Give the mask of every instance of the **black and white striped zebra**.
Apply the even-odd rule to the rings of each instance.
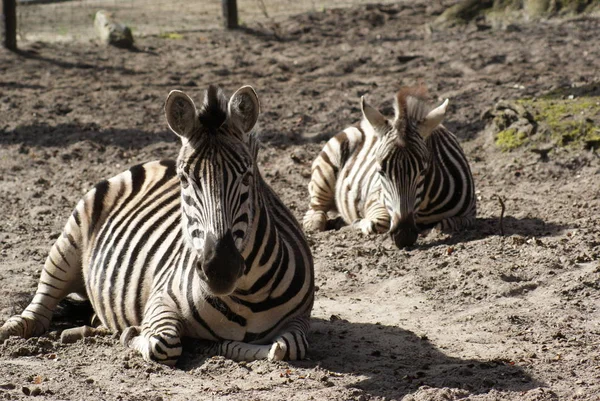
[[[448,101],[433,110],[425,101],[425,89],[418,87],[400,89],[395,98],[395,118],[388,119],[361,98],[362,120],[359,125],[348,128],[328,141],[312,165],[312,174],[309,186],[310,204],[302,222],[306,231],[324,231],[328,225],[327,211],[336,211],[346,224],[353,224],[365,234],[389,232],[398,248],[415,244],[419,231],[436,226],[443,231],[453,231],[470,226],[474,222],[476,211],[476,201],[473,179],[468,162],[456,137],[441,124]]]
[[[257,141],[251,133],[259,115],[259,100],[250,86],[241,87],[228,101],[220,89],[210,85],[200,111],[183,92],[171,91],[165,103],[167,121],[171,130],[181,137],[182,145],[177,161],[158,161],[139,165],[97,185],[79,202],[47,258],[35,297],[21,315],[10,318],[0,329],[0,341],[12,335],[28,337],[45,333],[57,304],[71,292],[89,299],[101,324],[99,328],[78,328],[63,332],[63,338],[72,338],[100,332],[120,332],[123,344],[140,352],[145,359],[173,365],[181,354],[181,337],[187,336],[215,341],[213,351],[235,360],[274,359],[302,359],[308,350],[306,337],[314,294],[314,277],[312,256],[299,224],[261,176],[257,164]]]

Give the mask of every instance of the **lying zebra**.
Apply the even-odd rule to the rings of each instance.
[[[328,141],[312,165],[312,176],[309,184],[310,204],[302,222],[306,231],[324,231],[328,224],[327,211],[337,210],[341,219],[348,224],[353,224],[365,234],[389,232],[397,247],[410,246],[416,242],[419,231],[436,226],[443,231],[458,230],[472,225],[476,212],[476,203],[473,179],[467,160],[455,136],[441,124],[447,105],[447,100],[440,106],[432,110],[425,102],[425,90],[421,88],[403,88],[397,94],[395,100],[395,116],[391,121],[361,99],[363,119],[359,125],[348,128]]]
[[[173,365],[181,354],[181,336],[187,336],[215,341],[212,351],[236,360],[275,359],[302,359],[308,350],[306,336],[314,294],[314,278],[312,257],[299,224],[260,175],[257,163],[257,141],[250,132],[258,119],[260,101],[250,86],[241,87],[228,102],[221,90],[210,86],[199,112],[188,96],[176,90],[169,94],[165,106],[168,125],[181,139],[182,145],[177,161],[152,162],[137,166],[97,185],[79,202],[47,258],[34,299],[21,315],[10,318],[0,329],[0,342],[12,335],[23,337],[37,336],[47,331],[57,304],[71,292],[87,297],[102,325],[98,328],[78,328],[63,332],[63,339],[103,332],[120,332],[123,344],[139,351],[145,359]]]

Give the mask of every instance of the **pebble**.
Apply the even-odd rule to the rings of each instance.
[[[16,385],[13,383],[2,383],[4,384],[0,384],[0,389],[7,390],[12,390],[16,388]]]

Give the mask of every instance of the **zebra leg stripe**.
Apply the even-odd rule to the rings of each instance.
[[[308,348],[308,343],[306,336],[309,326],[308,320],[304,318],[299,318],[286,326],[286,331],[274,339],[273,343],[261,345],[256,344],[252,344],[236,341],[224,341],[216,344],[211,349],[207,350],[210,355],[215,354],[237,361],[250,361],[262,359],[275,360],[299,360],[305,358]]]
[[[123,345],[138,351],[146,361],[153,361],[172,366],[176,363],[182,352],[181,335],[182,329],[182,325],[177,314],[173,309],[169,308],[165,302],[165,298],[159,295],[154,295],[150,300],[145,313],[146,316],[141,328],[135,326],[131,326],[124,330],[120,339]]]
[[[251,344],[237,341],[225,341],[218,343],[215,349],[211,350],[210,354],[214,353],[236,361],[251,361],[263,359],[267,359],[271,361],[278,360],[298,360],[304,358],[308,349],[308,344],[305,334],[299,331],[289,331],[277,337],[273,343],[264,345]]]
[[[353,226],[360,230],[365,234],[385,233],[389,230],[390,220],[389,214],[384,206],[379,201],[373,201],[367,208],[365,212],[365,218],[358,220],[352,224]]]
[[[124,345],[137,351],[141,354],[144,360],[157,362],[171,366],[175,365],[182,352],[182,346],[180,337],[169,332],[165,332],[155,333],[151,330],[145,328],[141,330],[135,326],[130,326],[121,334],[121,341]]]
[[[307,231],[325,231],[327,224],[327,212],[335,206],[335,188],[336,180],[335,169],[331,162],[327,162],[324,158],[330,159],[323,152],[314,162],[311,176],[311,180],[308,186],[310,197],[309,209],[306,213],[303,219],[303,228]]]
[[[306,231],[325,231],[327,224],[327,216],[326,211],[309,209],[306,213],[303,219],[303,226]]]
[[[0,329],[0,342],[11,336],[27,338],[45,333],[48,329],[55,309],[59,302],[70,293],[83,291],[84,285],[82,280],[81,255],[79,248],[81,241],[81,231],[73,214],[69,219],[63,233],[54,244],[45,263],[34,298],[20,316],[12,316]],[[84,207],[82,202],[77,207],[78,209]]]
[[[436,227],[436,229],[442,232],[446,233],[450,233],[462,230],[470,227],[474,224],[475,220],[475,216],[455,216],[442,220]]]

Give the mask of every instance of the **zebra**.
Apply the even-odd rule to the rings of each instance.
[[[146,359],[173,366],[182,353],[181,338],[185,336],[213,341],[209,351],[236,360],[292,360],[304,358],[308,349],[307,334],[315,291],[313,260],[301,226],[261,176],[257,163],[258,141],[253,130],[259,114],[259,100],[252,86],[243,86],[228,99],[220,88],[210,85],[199,110],[188,95],[174,89],[166,98],[165,113],[169,128],[180,137],[182,145],[177,160],[155,161],[139,165],[98,184],[79,201],[46,260],[34,298],[21,315],[11,317],[0,329],[0,341],[14,335],[27,338],[45,333],[58,303],[69,294],[77,294],[89,300],[101,325],[95,328],[88,326],[64,330],[60,339],[66,342],[92,334],[117,333],[125,346],[138,351]]]
[[[361,97],[362,120],[359,124],[349,127],[329,140],[312,164],[310,182],[308,187],[310,198],[309,208],[303,219],[303,226],[306,231],[323,231],[328,227],[351,224],[365,234],[388,232],[398,248],[409,246],[416,242],[419,231],[435,228],[446,232],[460,230],[473,224],[476,213],[476,200],[473,179],[467,159],[456,137],[441,124],[448,104],[447,98],[438,108],[431,108],[426,101],[426,89],[421,87],[403,87],[396,95],[394,103],[395,115],[393,119],[388,119]],[[336,210],[339,214],[337,220],[328,220],[327,212]]]

